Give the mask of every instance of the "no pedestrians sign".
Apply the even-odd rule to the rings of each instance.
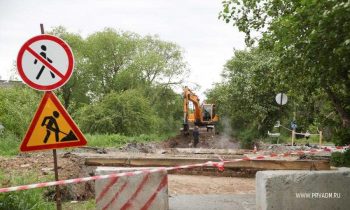
[[[47,91],[53,90],[58,88],[65,84],[69,79],[73,71],[74,59],[73,54],[69,46],[61,39],[57,37],[49,35],[38,35],[28,40],[21,48],[18,54],[17,61],[17,65],[18,71],[23,81],[31,87],[38,90]]]

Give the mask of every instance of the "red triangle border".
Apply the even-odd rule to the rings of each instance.
[[[53,92],[49,91],[47,91],[44,95],[36,112],[33,118],[25,136],[20,147],[20,151],[23,152],[36,151],[40,150],[57,149],[70,147],[83,146],[87,144],[87,142],[84,136],[78,127],[72,119],[57,97]],[[56,106],[56,107],[61,115],[62,115],[69,125],[74,133],[75,133],[79,141],[75,141],[56,144],[41,145],[31,146],[27,146],[28,143],[33,133],[35,127],[44,108],[46,104],[49,99],[53,100],[52,101]]]

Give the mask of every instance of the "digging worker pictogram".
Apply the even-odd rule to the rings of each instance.
[[[52,60],[46,56],[46,52],[45,52],[47,48],[46,47],[45,45],[41,45],[41,49],[44,51],[40,52],[40,55],[50,63],[52,63]],[[37,81],[39,79],[45,68],[45,64],[44,66],[43,64],[39,72],[36,77]],[[55,78],[55,77],[54,73],[50,71],[51,77],[54,78]],[[34,64],[37,64],[38,60],[36,58],[34,61]]]
[[[74,133],[71,130],[67,133],[60,130],[56,120],[59,116],[60,115],[59,112],[55,111],[53,111],[53,116],[46,116],[43,120],[41,124],[41,126],[46,126],[47,132],[46,137],[45,135],[44,143],[47,143],[52,131],[53,132],[55,133],[55,140],[56,142],[60,142],[73,141],[78,140]],[[61,133],[65,135],[62,139],[59,139],[59,133]]]
[[[46,116],[43,120],[41,124],[41,126],[46,126],[47,132],[46,137],[45,135],[44,143],[48,143],[47,142],[51,134],[51,132],[54,132],[55,134],[55,138],[56,142],[59,142],[59,131],[60,133],[59,127],[57,123],[56,118],[60,117],[59,116],[59,113],[56,111],[54,111],[53,114],[53,116]],[[47,120],[49,122],[46,124]]]

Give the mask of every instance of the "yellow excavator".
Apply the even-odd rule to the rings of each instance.
[[[219,119],[219,117],[215,112],[215,104],[200,104],[200,101],[197,95],[190,90],[186,85],[183,90],[183,99],[184,97],[183,106],[184,111],[183,132],[185,135],[189,135],[189,131],[193,129],[193,126],[203,127],[207,127],[207,131],[211,130],[215,132],[215,126]],[[191,110],[189,106],[189,102],[192,102],[193,106],[193,110]]]

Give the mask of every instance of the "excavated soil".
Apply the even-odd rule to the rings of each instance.
[[[51,152],[41,152],[39,153],[32,153],[22,154],[18,156],[9,158],[4,157],[0,157],[0,169],[5,175],[6,179],[0,181],[2,182],[1,186],[5,187],[14,186],[11,182],[11,177],[15,177],[19,175],[27,175],[34,176],[37,182],[44,181],[54,181],[54,171],[53,156]],[[86,167],[84,163],[84,158],[68,153],[58,154],[58,167],[59,179],[62,180],[77,178],[93,175],[93,167]],[[65,185],[61,186],[61,194],[63,200],[86,200],[94,197],[94,186],[92,181],[83,183],[71,185]],[[52,187],[47,188],[45,193],[47,197],[54,199],[55,193],[55,187]],[[34,184],[32,183],[23,183],[26,184]]]
[[[84,161],[84,153],[89,154],[93,153],[98,154],[126,152],[130,154],[139,153],[154,153],[160,149],[172,148],[176,147],[183,148],[188,148],[192,141],[191,136],[180,135],[162,142],[152,143],[130,143],[123,147],[118,149],[108,148],[95,148],[91,147],[77,148],[70,152],[66,152],[63,150],[58,150],[58,167],[59,179],[63,180],[90,176],[94,175],[94,171],[95,167],[89,166],[85,166]],[[50,181],[54,181],[54,173],[53,156],[51,151],[26,153],[13,157],[0,157],[0,170],[8,177],[4,180],[1,180],[1,187],[7,187],[15,185],[11,181],[11,177],[15,177],[21,174],[30,174],[36,178],[36,182]],[[170,175],[169,190],[171,194],[176,194],[184,186],[183,183],[193,183],[192,187],[186,189],[186,193],[193,194],[202,194],[220,192],[224,193],[230,191],[230,185],[224,186],[229,183],[231,178],[220,177],[221,181],[216,182],[217,187],[221,183],[224,185],[217,189],[209,192],[207,186],[208,181],[214,184],[213,180],[208,180],[208,177],[202,176],[193,176]],[[91,181],[78,184],[64,185],[60,187],[62,198],[64,200],[85,200],[94,198],[94,182]],[[210,133],[205,132],[200,134],[200,142],[197,147],[206,148],[238,148],[239,145],[231,139]],[[48,187],[45,193],[50,199],[54,199],[55,195],[55,187]],[[214,185],[209,189],[215,189]],[[23,183],[26,184],[34,184],[32,183]],[[72,154],[79,153],[79,155]],[[194,183],[192,179],[196,180]]]
[[[192,147],[192,136],[187,136],[179,135],[162,142],[140,143],[130,143],[121,148],[95,148],[91,147],[77,148],[70,152],[63,150],[58,150],[58,163],[59,179],[63,180],[82,177],[93,176],[95,167],[85,165],[85,157],[89,154],[109,154],[129,157],[138,153],[141,155],[151,155],[154,153],[161,155],[173,155],[175,154],[156,153],[160,151],[166,151],[170,148],[187,148]],[[255,192],[255,178],[220,177],[216,176],[198,176],[207,172],[203,170],[192,172],[193,175],[180,175],[169,174],[169,191],[170,195],[185,194],[250,194]],[[14,186],[10,178],[18,176],[20,174],[32,174],[42,181],[54,181],[54,176],[52,151],[47,152],[27,153],[12,157],[0,157],[0,171],[2,171],[5,177],[11,177],[6,179],[1,180],[1,187],[5,187]],[[85,200],[94,198],[94,181],[77,184],[73,184],[61,186],[61,193],[64,200]],[[239,149],[239,144],[233,139],[223,135],[215,135],[210,132],[201,132],[200,137],[199,148],[217,149]],[[291,147],[278,146],[267,146],[266,152],[274,152],[289,151]],[[256,171],[240,170],[236,172],[239,177],[253,177]],[[46,189],[46,196],[54,200],[55,194],[55,187],[50,187]],[[193,154],[179,154],[185,157],[193,156]],[[196,154],[203,157],[207,154]],[[294,150],[305,148],[291,148]],[[262,150],[260,154],[266,154]],[[211,171],[206,175],[212,175]],[[32,183],[23,183],[26,184],[34,184]]]
[[[179,175],[169,174],[169,195],[186,194],[239,194],[254,193],[255,189],[254,184],[254,178],[213,177],[194,175]],[[19,174],[32,174],[42,181],[54,181],[53,160],[51,152],[44,152],[42,153],[36,153],[21,155],[9,158],[0,157],[0,168],[7,177],[16,176]],[[84,159],[81,155],[77,156],[69,152],[67,153],[58,154],[58,163],[59,179],[63,180],[94,175],[94,171],[95,167],[88,167],[84,165]],[[62,200],[85,200],[94,198],[94,181],[77,184],[73,184],[60,186]],[[45,189],[45,195],[54,201],[55,195],[55,187],[50,187]],[[8,187],[13,186],[9,178],[8,180],[1,180],[1,187]],[[23,183],[26,184],[34,184],[32,183]]]
[[[240,144],[234,139],[233,138],[226,135],[217,135],[210,131],[209,132],[203,131],[201,131],[200,134],[199,138],[199,142],[197,146],[197,148],[219,149],[236,149],[240,148]],[[162,148],[186,148],[193,147],[193,138],[191,134],[187,135],[180,134],[176,136],[165,141],[160,143],[159,146]]]

